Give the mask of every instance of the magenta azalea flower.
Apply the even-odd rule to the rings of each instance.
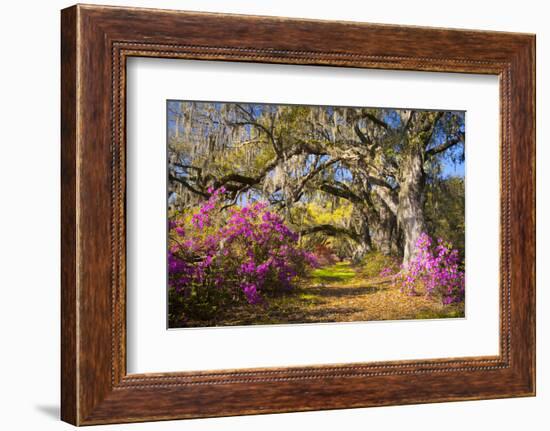
[[[224,200],[225,188],[216,189],[208,188],[209,197],[189,219],[179,218],[169,222],[170,235],[174,240],[170,247],[168,262],[169,285],[188,296],[194,288],[206,288],[225,289],[230,292],[240,292],[250,304],[259,304],[263,301],[261,293],[264,289],[290,288],[295,277],[303,272],[307,266],[318,266],[315,255],[300,248],[297,244],[299,236],[288,227],[281,216],[267,209],[268,203],[256,202],[244,207],[236,207],[230,208],[220,216]]]

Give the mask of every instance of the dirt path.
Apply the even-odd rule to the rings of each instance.
[[[342,262],[335,265],[318,269],[294,291],[269,300],[268,309],[246,307],[232,311],[231,318],[224,319],[223,325],[268,324],[365,321],[438,318],[463,316],[463,311],[455,306],[444,306],[438,302],[421,296],[411,297],[400,292],[398,287],[392,285],[390,277],[367,276],[348,262]]]

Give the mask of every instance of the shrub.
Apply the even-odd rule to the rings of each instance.
[[[397,263],[396,258],[382,253],[378,251],[369,251],[362,260],[362,272],[366,277],[370,277],[385,276],[388,270],[392,275],[399,266]]]
[[[264,301],[263,292],[290,289],[293,278],[304,274],[307,267],[317,265],[314,255],[298,247],[298,235],[286,226],[279,215],[268,210],[266,203],[256,202],[248,206],[230,208],[222,211],[225,189],[221,188],[216,190],[209,190],[211,197],[201,204],[196,212],[190,216],[180,216],[173,219],[169,227],[170,243],[168,253],[169,285],[174,294],[187,299],[180,302],[186,314],[203,319],[207,318],[229,303],[244,300],[250,304],[259,304]]]
[[[438,238],[437,245],[433,247],[433,241],[426,233],[422,233],[416,242],[415,256],[408,266],[395,275],[396,280],[401,286],[401,290],[411,295],[418,294],[422,288],[427,296],[440,298],[444,305],[456,302],[462,302],[464,298],[464,273],[460,268],[460,258],[457,250],[453,248],[451,243]]]

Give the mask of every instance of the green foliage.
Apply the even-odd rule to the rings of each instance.
[[[320,202],[316,201],[308,202],[293,208],[293,219],[299,222],[303,229],[310,226],[329,225],[343,228],[347,228],[351,224],[353,212],[353,205],[347,200],[340,198],[326,199]],[[356,245],[349,237],[343,236],[328,236],[322,232],[308,235],[302,238],[303,245],[308,249],[314,251],[322,261],[321,264],[334,264],[334,259],[324,260],[325,255],[322,249],[330,250],[334,257],[338,256],[342,257],[349,256]]]
[[[457,177],[450,177],[450,178],[437,181],[426,186],[425,214],[427,223],[428,233],[434,238],[442,238],[452,243],[454,248],[458,250],[462,259],[464,259],[465,241],[465,192],[464,179]]]
[[[361,264],[361,273],[366,277],[378,277],[383,270],[387,268],[391,268],[397,271],[398,267],[397,259],[394,257],[386,255],[377,251],[373,251],[366,254]]]
[[[306,213],[306,218],[312,225],[321,224],[331,224],[343,226],[350,218],[352,213],[353,207],[351,203],[343,199],[338,199],[335,205],[332,205],[332,202],[311,202],[305,205]]]

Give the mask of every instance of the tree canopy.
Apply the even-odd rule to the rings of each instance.
[[[367,251],[375,249],[387,254],[401,255],[405,264],[413,257],[415,243],[423,231],[452,240],[456,246],[463,249],[464,239],[464,175],[449,175],[450,167],[464,165],[465,113],[456,111],[429,111],[404,109],[170,101],[168,105],[168,196],[170,211],[183,211],[209,198],[214,190],[224,187],[228,197],[225,208],[261,200],[268,202],[310,245],[329,244],[340,256],[360,259]]]

